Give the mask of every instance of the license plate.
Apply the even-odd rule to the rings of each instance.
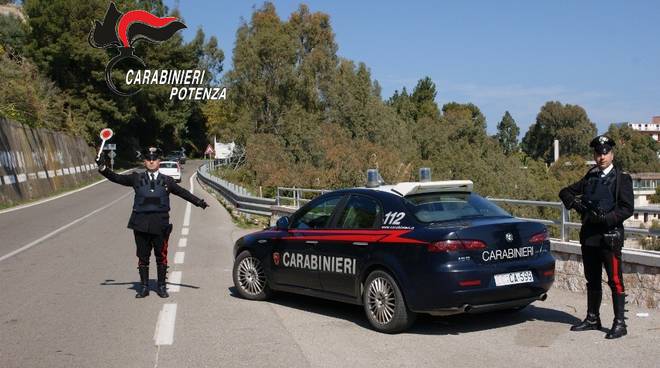
[[[496,286],[500,286],[517,284],[526,283],[530,283],[534,281],[532,271],[521,271],[519,272],[507,273],[494,275],[495,281]]]

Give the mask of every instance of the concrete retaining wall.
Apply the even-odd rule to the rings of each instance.
[[[648,308],[660,308],[660,252],[641,251],[630,249],[624,249],[622,254],[623,262],[622,266],[624,285],[628,303]],[[552,241],[553,254],[556,259],[555,287],[576,292],[586,292],[586,285],[580,247],[579,243],[569,242]],[[602,275],[604,299],[609,299],[611,295],[610,289],[607,283],[607,277],[603,269]]]
[[[5,119],[0,117],[0,204],[12,204],[20,201],[36,199],[47,196],[57,191],[73,187],[100,177],[96,171],[95,154],[82,138],[71,136],[63,133],[40,129],[31,128]]]

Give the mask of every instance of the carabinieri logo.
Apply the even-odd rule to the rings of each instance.
[[[125,59],[133,59],[146,68],[144,61],[134,54],[136,41],[144,40],[154,43],[159,43],[168,40],[178,31],[188,27],[175,17],[158,17],[144,10],[135,10],[124,13],[119,12],[114,3],[110,3],[102,24],[96,19],[94,27],[90,32],[88,39],[91,46],[95,48],[117,48],[120,53],[108,62],[105,71],[105,77],[108,87],[117,94],[123,96],[132,96],[141,90],[130,93],[119,91],[114,84],[111,77],[112,70],[117,63]]]

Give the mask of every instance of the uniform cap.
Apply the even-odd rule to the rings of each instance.
[[[162,152],[159,148],[153,147],[147,147],[149,148],[142,150],[141,155],[143,160],[155,160],[160,159]]]
[[[594,151],[596,153],[602,154],[606,154],[611,151],[614,146],[616,145],[614,140],[609,137],[605,135],[601,135],[596,137],[591,141],[590,146]]]

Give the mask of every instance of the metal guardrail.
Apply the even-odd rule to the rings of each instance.
[[[532,201],[528,200],[521,200],[494,198],[487,197],[487,199],[495,203],[500,203],[512,205],[519,205],[556,208],[561,210],[561,218],[558,220],[551,220],[528,218],[522,218],[522,219],[534,221],[543,223],[547,225],[555,225],[559,226],[561,231],[560,240],[563,241],[567,241],[568,230],[571,228],[581,228],[582,224],[575,222],[570,222],[569,211],[565,207],[562,202]],[[624,229],[626,234],[652,235],[656,236],[660,235],[658,230],[643,229],[639,228],[625,227]],[[652,213],[656,213],[660,214],[660,210],[650,209],[646,209],[634,212]]]
[[[285,205],[284,201],[285,202],[289,201],[291,205],[297,208],[306,203],[310,201],[316,196],[332,191],[330,190],[306,189],[302,188],[298,188],[278,187],[276,196],[275,200],[277,206]],[[305,198],[306,194],[313,194],[312,198]],[[288,194],[291,193],[290,196],[284,194]]]
[[[209,171],[208,164],[202,164],[197,171],[200,180],[218,192],[239,211],[241,212],[266,216],[271,216],[271,206],[276,204],[275,199],[259,197],[253,195],[244,188],[212,175]]]

